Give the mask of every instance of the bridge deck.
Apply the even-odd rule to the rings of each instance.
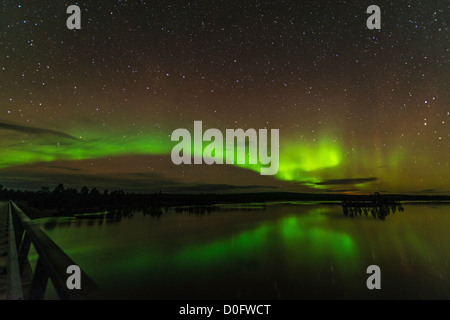
[[[7,262],[8,256],[7,258],[8,246],[8,227],[7,223],[8,209],[8,202],[0,202],[0,300],[6,299],[7,273],[6,275],[7,269]]]

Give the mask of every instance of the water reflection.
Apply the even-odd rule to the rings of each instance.
[[[218,205],[183,206],[173,207],[148,206],[140,208],[118,208],[113,210],[93,213],[76,214],[71,217],[45,218],[41,220],[45,230],[53,230],[56,228],[61,228],[78,227],[91,226],[107,224],[116,224],[121,222],[125,219],[129,220],[137,216],[149,217],[159,219],[165,214],[172,212],[179,214],[198,215],[198,216],[209,215],[213,213],[239,211],[257,211],[266,210],[266,205],[258,203],[252,203],[248,204]]]
[[[221,205],[211,205],[189,206],[179,206],[174,208],[175,213],[186,213],[190,214],[201,215],[210,214],[215,212],[226,211],[228,212],[233,211],[255,211],[266,210],[266,203],[250,203],[246,204]]]
[[[357,255],[355,243],[350,235],[341,231],[332,230],[322,224],[327,218],[323,213],[327,213],[327,209],[310,209],[301,215],[289,215],[275,221],[262,222],[252,228],[221,237],[213,241],[211,240],[206,243],[202,241],[190,241],[179,250],[173,252],[175,260],[185,266],[206,266],[221,262],[236,260],[241,261],[249,258],[249,254],[265,254],[264,251],[274,247],[287,253],[291,260],[298,260],[300,264],[306,259],[319,261],[324,255],[332,254],[339,262],[345,259],[347,263]]]
[[[385,198],[378,194],[375,194],[372,200],[366,201],[342,201],[342,207],[344,216],[353,218],[353,217],[365,215],[366,216],[371,215],[374,219],[385,220],[387,216],[391,213],[393,214],[398,211],[403,213],[404,209],[400,202],[391,201]]]
[[[359,246],[350,233],[342,228],[335,229],[330,226],[330,208],[302,208],[299,212],[285,211],[283,206],[281,217],[273,207],[269,215],[264,215],[264,219],[252,220],[252,215],[248,215],[242,220],[238,220],[242,213],[226,214],[216,220],[214,216],[202,218],[186,214],[182,216],[171,214],[154,229],[148,224],[146,231],[141,232],[135,223],[123,227],[134,235],[127,233],[127,247],[113,248],[120,253],[111,257],[103,256],[97,260],[108,259],[109,266],[115,274],[127,275],[123,283],[115,282],[110,291],[117,298],[121,298],[124,288],[134,288],[132,293],[138,298],[175,298],[236,297],[246,292],[246,297],[262,297],[277,298],[293,296],[294,292],[287,289],[293,281],[302,284],[305,294],[315,287],[316,278],[304,277],[313,270],[317,277],[331,276],[331,281],[349,277],[358,272],[360,263]],[[102,268],[101,272],[91,274],[107,286],[112,285],[109,281],[110,277]],[[177,283],[176,289],[172,288],[171,283]],[[102,251],[113,252],[103,247]],[[196,225],[187,222],[194,220]],[[142,225],[142,219],[136,219]],[[172,225],[171,221],[179,221]],[[184,230],[179,230],[182,224]],[[156,286],[159,291],[153,291]]]
[[[448,206],[435,208],[427,205],[415,206],[405,203],[408,214],[391,217],[389,223],[377,223],[375,219],[385,219],[390,214],[403,210],[403,206],[390,202],[365,201],[342,203],[347,210],[347,216],[366,215],[372,219],[343,219],[340,205],[298,205],[268,204],[266,210],[242,212],[264,208],[257,204],[249,207],[235,205],[200,207],[191,210],[187,207],[150,209],[146,211],[120,210],[92,214],[86,219],[80,217],[40,220],[50,237],[94,279],[98,285],[114,298],[157,299],[193,299],[238,298],[242,299],[293,298],[393,298],[448,297],[450,282],[450,243]],[[384,269],[383,289],[376,292],[368,290],[365,285],[367,278],[366,267],[375,263]],[[429,284],[430,291],[425,295],[414,281],[418,276]]]

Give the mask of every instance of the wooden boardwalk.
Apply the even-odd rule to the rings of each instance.
[[[7,276],[8,248],[8,226],[7,222],[8,210],[8,202],[0,202],[0,300],[6,299]]]
[[[44,299],[48,284],[50,280],[60,299],[94,299],[98,295],[99,289],[86,273],[78,268],[79,277],[83,278],[83,288],[79,290],[73,290],[67,286],[67,268],[77,264],[45,234],[38,224],[33,224],[28,216],[15,203],[11,202],[0,202],[0,299],[20,300],[24,299],[39,300]],[[33,271],[29,263],[28,256],[31,245],[35,249],[38,255],[37,263]],[[13,220],[8,222],[9,214]]]

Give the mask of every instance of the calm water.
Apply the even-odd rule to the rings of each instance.
[[[112,298],[129,299],[214,299],[218,298],[265,299],[312,299],[323,298],[342,299],[375,298],[450,299],[450,204],[403,204],[404,211],[391,214],[383,221],[364,216],[352,218],[343,216],[341,205],[306,205],[277,203],[263,207],[251,206],[252,210],[245,210],[246,206],[231,206],[223,206],[221,210],[202,215],[176,212],[172,208],[158,218],[138,212],[131,216],[113,219],[102,217],[44,219],[36,220],[46,232]],[[366,268],[373,263],[381,268],[381,290],[368,290]],[[35,255],[32,251],[29,259],[35,261]],[[52,298],[52,289],[47,296]]]

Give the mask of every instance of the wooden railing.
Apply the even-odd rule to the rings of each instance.
[[[81,289],[69,289],[67,285],[67,280],[70,274],[67,274],[67,268],[72,265],[77,265],[70,257],[65,254],[61,248],[52,241],[38,225],[32,223],[30,219],[14,202],[10,201],[9,204],[10,247],[9,258],[9,287],[12,288],[13,298],[20,298],[20,293],[17,288],[22,288],[21,281],[24,275],[25,269],[28,264],[28,254],[32,243],[38,255],[38,259],[32,276],[31,285],[26,296],[23,298],[34,300],[44,299],[49,278],[50,279],[60,299],[68,300],[77,299],[95,299],[99,290],[95,284],[84,271],[80,269]]]

